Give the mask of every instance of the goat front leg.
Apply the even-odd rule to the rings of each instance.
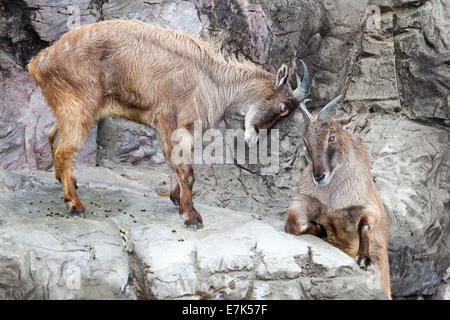
[[[306,234],[310,234],[316,236],[320,238],[325,238],[327,235],[325,228],[317,222],[313,220],[317,215],[319,211],[319,207],[316,201],[308,197],[301,195],[297,195],[294,199],[289,207],[286,221],[285,226],[285,231],[292,234],[299,235]]]
[[[367,214],[363,214],[358,225],[359,247],[356,261],[361,268],[366,269],[372,264],[372,260],[370,256],[369,248],[370,238],[370,225],[368,219]]]
[[[203,224],[201,216],[198,212],[194,207],[192,199],[192,191],[195,179],[193,170],[192,165],[188,164],[182,164],[180,165],[176,165],[175,168],[178,177],[180,189],[180,207],[179,211],[184,220],[185,225],[187,228],[195,231],[199,229],[203,228]]]
[[[166,139],[166,148],[165,148],[171,167],[175,172],[178,179],[178,182],[172,180],[172,189],[169,196],[174,204],[179,203],[180,208],[179,211],[184,220],[185,225],[188,229],[195,230],[203,228],[203,222],[201,216],[194,207],[192,199],[192,191],[195,179],[191,159],[192,136],[186,128],[181,128],[174,131],[171,135],[170,139]]]

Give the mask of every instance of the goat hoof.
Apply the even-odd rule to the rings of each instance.
[[[86,216],[85,217],[85,212],[77,211],[73,211],[69,213],[70,215],[71,216],[76,217],[80,217],[85,218]]]
[[[180,201],[179,198],[171,197],[170,198],[171,202],[172,201],[175,206],[179,206],[180,205]]]
[[[85,212],[86,211],[72,211],[68,214],[70,214],[70,216],[80,217],[85,218],[86,217]]]
[[[357,257],[357,262],[360,268],[366,270],[367,270],[372,263],[370,258],[364,255],[362,255]]]
[[[181,215],[185,221],[184,223],[186,227],[187,228],[191,230],[196,231],[197,229],[201,229],[204,227],[202,219],[200,215],[194,208],[190,208],[188,211],[183,213],[183,211],[180,207],[180,211]]]
[[[185,225],[187,229],[193,231],[197,231],[198,228],[197,225],[193,224],[191,225]]]
[[[316,229],[316,236],[320,238],[325,239],[327,238],[327,232],[325,228],[320,224],[315,221],[310,221],[315,225]]]
[[[203,229],[204,227],[202,221],[185,221],[185,227],[189,230],[193,231],[197,231],[199,229]],[[192,220],[194,220],[193,218]]]
[[[185,224],[185,227],[189,230],[193,231],[197,231],[199,229],[203,229],[204,227],[203,223],[201,222],[196,223],[198,224]]]
[[[72,216],[76,216],[85,218],[85,209],[83,205],[76,206],[74,205],[70,207],[69,211],[69,215]]]

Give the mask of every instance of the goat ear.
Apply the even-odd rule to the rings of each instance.
[[[352,119],[352,117],[348,117],[348,118],[339,119],[339,122],[341,126],[344,126],[350,123]]]
[[[279,87],[285,83],[288,77],[288,68],[286,64],[284,64],[278,69],[277,74],[276,88],[277,87]]]
[[[353,116],[341,119],[338,120],[339,125],[342,129],[343,128],[351,122],[351,121],[355,116],[354,114]]]

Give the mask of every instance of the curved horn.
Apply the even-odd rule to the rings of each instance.
[[[297,87],[294,91],[293,94],[294,98],[298,101],[301,101],[306,96],[309,91],[310,87],[310,82],[309,73],[306,64],[302,61],[304,60],[300,60],[303,66],[304,72],[304,77],[302,81],[296,71],[295,74],[297,81]]]
[[[312,116],[310,112],[308,110],[306,106],[306,103],[313,100],[309,99],[305,99],[300,102],[301,110],[306,121],[307,120],[308,122],[312,120]]]
[[[329,120],[334,112],[338,102],[339,102],[342,97],[342,94],[340,95],[331,101],[321,110],[319,114],[318,119],[325,120]]]

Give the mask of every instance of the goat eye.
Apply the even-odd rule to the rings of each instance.
[[[280,103],[279,106],[280,111],[281,113],[285,112],[287,108],[285,104],[284,103]]]
[[[335,140],[335,136],[330,136],[328,141],[330,142],[334,142]]]

